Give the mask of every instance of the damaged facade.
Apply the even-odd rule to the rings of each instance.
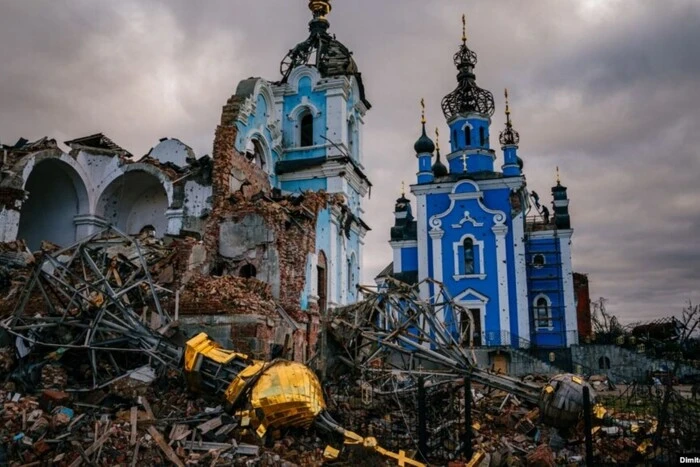
[[[257,355],[269,355],[275,347],[296,359],[306,359],[314,348],[320,310],[355,301],[365,235],[369,228],[362,219],[362,201],[372,186],[363,168],[362,135],[363,117],[370,107],[365,95],[362,79],[349,50],[328,33],[329,22],[314,11],[309,38],[295,47],[282,62],[282,80],[275,82],[256,77],[242,81],[224,107],[215,133],[212,155],[198,156],[188,145],[176,139],[164,138],[143,157],[137,158],[101,133],[66,141],[67,153],[50,137],[3,146],[0,185],[0,242],[24,239],[30,251],[40,249],[43,241],[66,247],[110,225],[128,235],[150,235],[171,246],[176,241],[176,263],[170,271],[170,285],[178,289],[178,307],[184,324],[217,327],[220,340]]]
[[[473,343],[480,346],[545,347],[566,347],[579,342],[571,254],[571,239],[573,232],[569,218],[567,190],[559,181],[552,189],[553,217],[535,193],[528,190],[523,169],[524,163],[518,154],[519,135],[512,125],[506,90],[506,127],[499,136],[504,162],[499,171],[495,166],[496,154],[490,143],[490,124],[495,108],[493,94],[476,85],[474,70],[477,60],[476,53],[467,47],[466,35],[453,59],[458,70],[458,87],[442,100],[442,109],[448,125],[451,146],[443,164],[439,146],[426,134],[426,120],[422,118],[423,130],[414,147],[418,168],[416,181],[410,188],[416,199],[416,210],[412,208],[410,200],[403,195],[396,201],[395,224],[390,233],[394,261],[376,278],[380,287],[388,275],[409,283],[421,283],[421,297],[436,301],[436,291],[426,278],[445,284],[450,295],[471,314],[444,323],[456,336],[464,332],[466,322],[473,321]]]

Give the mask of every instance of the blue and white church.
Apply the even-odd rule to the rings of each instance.
[[[235,96],[245,98],[242,111],[238,112],[236,149],[261,168],[271,187],[287,194],[323,191],[337,197],[341,202],[331,203],[318,214],[316,233],[316,252],[306,265],[306,285],[301,306],[306,307],[309,302],[317,302],[320,310],[356,302],[365,237],[370,227],[363,221],[363,201],[372,186],[365,169],[362,150],[364,117],[371,107],[366,95],[361,74],[350,50],[330,33],[328,16],[332,8],[329,1],[309,0],[309,7],[313,16],[309,24],[309,37],[290,50],[280,64],[282,78],[274,83],[257,77],[242,81]]]
[[[418,173],[409,191],[415,196],[415,210],[404,193],[395,203],[395,225],[391,228],[390,243],[393,250],[393,262],[376,279],[381,286],[384,277],[391,276],[408,283],[420,283],[420,296],[427,300],[433,296],[432,283],[422,281],[428,277],[443,283],[452,298],[472,314],[474,345],[489,346],[532,347],[565,347],[578,343],[571,254],[572,231],[568,210],[567,189],[558,181],[552,189],[553,216],[545,205],[540,205],[539,196],[527,189],[523,159],[518,155],[519,133],[513,128],[506,90],[506,128],[498,135],[503,159],[499,168],[497,155],[491,144],[491,120],[495,107],[492,93],[477,86],[474,71],[478,56],[467,46],[466,32],[454,60],[458,71],[457,88],[443,99],[442,108],[449,130],[451,146],[443,161],[439,146],[427,135],[425,116],[422,120],[422,133],[415,144]],[[461,323],[447,324],[455,328]]]

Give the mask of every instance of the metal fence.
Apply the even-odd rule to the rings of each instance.
[[[700,401],[691,397],[689,393],[681,392],[678,387],[636,383],[629,386],[617,396],[599,396],[600,403],[609,411],[601,429],[609,441],[598,446],[604,447],[597,462],[614,462],[620,465],[656,464],[661,465],[675,465],[678,455],[697,452],[700,445]],[[619,444],[634,442],[637,446],[634,451],[616,449]]]
[[[334,386],[331,398],[333,402],[330,410],[333,417],[347,429],[354,431],[366,437],[371,436],[376,438],[380,446],[393,451],[403,450],[410,453],[416,453],[416,457],[429,462],[434,465],[445,465],[451,460],[459,458],[464,449],[464,410],[465,406],[463,384],[459,382],[443,383],[431,386],[429,382],[424,385],[423,390],[419,389],[420,381],[416,384],[415,380],[402,381],[398,378],[392,378],[394,387],[387,390],[381,390],[366,383],[342,385]],[[424,417],[425,431],[421,431],[422,416]]]

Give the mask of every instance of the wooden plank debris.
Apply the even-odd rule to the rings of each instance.
[[[130,412],[130,423],[131,427],[130,440],[130,445],[133,446],[136,444],[137,436],[137,431],[138,409],[136,406],[132,406]]]
[[[206,434],[212,430],[220,427],[223,423],[222,417],[219,416],[212,419],[197,426],[197,428],[202,434]]]
[[[148,427],[148,431],[166,456],[170,461],[179,467],[184,467],[184,465],[180,459],[170,446],[166,442],[162,435],[153,425]]]

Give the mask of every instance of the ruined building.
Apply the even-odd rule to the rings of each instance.
[[[275,82],[256,77],[242,81],[224,106],[214,139],[212,156],[198,157],[189,146],[176,139],[164,139],[139,159],[101,133],[64,142],[70,149],[66,153],[49,137],[31,143],[21,138],[16,144],[3,146],[0,182],[0,242],[24,239],[31,250],[38,250],[44,241],[66,246],[111,224],[126,234],[152,236],[173,247],[174,261],[159,280],[178,293],[176,304],[183,321],[220,327],[219,340],[255,354],[269,354],[272,343],[283,347],[289,358],[304,359],[313,351],[320,310],[354,301],[362,259],[363,239],[369,228],[362,220],[362,201],[372,187],[363,167],[362,132],[364,114],[370,109],[360,73],[350,51],[329,33],[328,2],[309,2],[313,17],[309,25],[310,36],[291,50],[281,63],[281,79]]]
[[[376,279],[381,286],[384,276],[392,276],[409,283],[420,283],[422,298],[437,300],[435,286],[422,280],[429,278],[444,283],[450,295],[473,315],[473,345],[527,347],[563,347],[578,343],[577,314],[575,302],[571,254],[572,229],[569,216],[567,190],[558,180],[552,191],[553,216],[535,193],[528,191],[524,171],[524,162],[518,153],[519,135],[513,126],[506,92],[506,126],[498,137],[503,153],[503,163],[499,170],[495,167],[497,156],[491,145],[491,118],[495,110],[493,94],[476,84],[475,71],[478,56],[468,47],[465,28],[461,44],[453,59],[457,68],[457,88],[443,99],[442,108],[448,127],[451,146],[445,155],[441,155],[439,146],[428,136],[424,116],[422,133],[414,146],[418,165],[417,179],[410,188],[417,201],[415,211],[404,194],[396,201],[395,224],[390,233],[393,261]],[[457,335],[464,332],[467,317],[444,323]]]

